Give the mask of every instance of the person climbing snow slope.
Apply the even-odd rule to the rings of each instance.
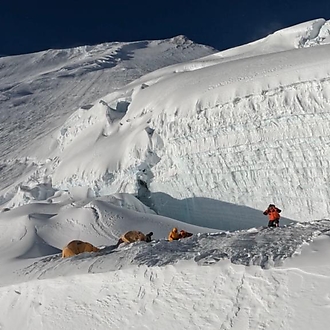
[[[279,222],[281,210],[278,208],[273,204],[269,204],[268,208],[263,212],[264,215],[268,215],[269,222],[268,223],[268,227],[279,227]]]

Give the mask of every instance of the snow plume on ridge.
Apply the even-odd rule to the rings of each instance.
[[[306,36],[302,38],[299,44],[300,47],[307,47],[320,45],[329,44],[330,42],[330,21],[320,20],[316,20],[315,22],[308,30],[309,33],[306,33]]]
[[[303,23],[302,23],[292,27],[286,28],[278,31],[265,38],[270,40],[271,38],[278,39],[278,45],[280,46],[281,42],[291,40],[295,48],[300,48],[319,45],[326,44],[330,43],[330,31],[329,26],[330,22],[323,19],[318,19]]]
[[[261,54],[277,53],[283,51],[320,45],[329,44],[330,40],[330,32],[329,27],[330,21],[326,21],[325,19],[316,19],[311,21],[310,21],[286,28],[277,31],[263,38],[251,43],[233,48],[208,56],[210,59],[215,58],[220,58],[224,61],[228,61],[240,59],[253,56],[257,56]]]

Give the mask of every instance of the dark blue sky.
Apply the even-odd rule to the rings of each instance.
[[[99,0],[91,1],[79,0],[56,1],[16,0],[0,0],[0,55],[9,55],[27,53],[52,48],[65,48],[82,45],[114,41],[133,41],[150,39],[163,39],[182,34],[196,42],[212,46],[220,50],[226,49],[258,39],[282,28],[316,18],[330,19],[330,0],[289,0],[285,1],[279,0],[265,1],[253,0],[248,1],[240,0],[198,0],[165,0],[161,1],[137,0]]]

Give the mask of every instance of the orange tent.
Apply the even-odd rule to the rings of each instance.
[[[177,240],[181,238],[177,228],[175,226],[171,231],[168,236],[168,240],[170,241]]]
[[[63,248],[62,253],[62,257],[64,258],[73,256],[81,253],[88,252],[97,252],[101,250],[87,242],[85,242],[78,240],[73,240],[75,241],[71,241],[67,246]]]
[[[146,235],[139,231],[135,231],[135,230],[133,231],[129,231],[122,235],[121,236],[118,241],[117,246],[118,246],[122,243],[131,243],[139,241],[143,241],[150,242],[151,240],[151,236],[153,235],[153,231],[148,234],[146,234]]]

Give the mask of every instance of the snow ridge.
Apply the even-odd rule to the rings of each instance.
[[[330,198],[329,183],[329,150],[330,68],[328,57],[330,45],[324,44],[313,47],[299,48],[295,43],[298,39],[315,40],[320,37],[326,44],[329,22],[321,19],[279,31],[268,37],[245,48],[200,57],[182,64],[176,64],[151,72],[116,89],[94,102],[85,103],[54,132],[47,142],[30,152],[39,159],[37,170],[28,165],[25,174],[20,183],[7,184],[2,199],[6,204],[14,196],[20,185],[31,189],[46,182],[51,184],[54,191],[62,190],[69,191],[78,186],[88,188],[91,198],[121,192],[149,197],[149,205],[159,213],[184,221],[201,224],[200,214],[194,212],[202,207],[204,198],[241,205],[260,210],[273,201],[286,210],[287,218],[300,221],[301,208],[305,210],[307,219],[327,218],[330,212],[327,202]],[[171,49],[178,43],[183,46],[180,52],[194,46],[182,36],[162,42],[127,44],[114,44],[112,51],[116,53],[123,48],[134,57],[126,62],[128,66],[134,59],[141,65],[142,57],[136,55],[160,48]],[[186,199],[185,209],[180,213],[165,206],[161,194],[165,194],[176,200]],[[99,56],[99,49],[76,49],[81,65]],[[219,209],[208,215],[210,224],[218,217]],[[274,52],[279,41],[284,49]],[[201,48],[196,54],[211,51]],[[6,171],[11,171],[12,167],[5,166]],[[143,185],[147,191],[141,192]],[[20,204],[16,202],[7,207]],[[31,94],[23,92],[25,97]]]
[[[223,260],[229,260],[233,264],[249,266],[256,265],[264,269],[280,267],[286,259],[300,253],[301,247],[322,235],[330,236],[330,219],[294,224],[277,228],[253,228],[246,230],[231,232],[206,233],[195,235],[189,238],[170,242],[166,240],[155,240],[150,243],[140,242],[127,245],[123,244],[117,249],[113,246],[107,246],[100,252],[93,254],[83,254],[64,260],[58,255],[47,257],[35,262],[20,272],[24,278],[29,280],[51,278],[55,276],[71,275],[85,273],[101,273],[130,267],[134,265],[140,266],[145,265],[149,267],[170,265],[185,260],[192,260],[201,266],[214,265]]]

